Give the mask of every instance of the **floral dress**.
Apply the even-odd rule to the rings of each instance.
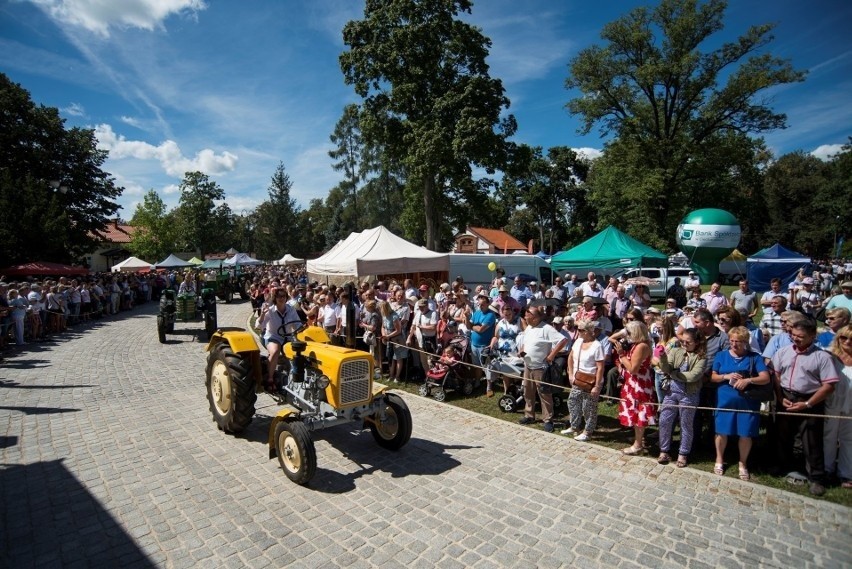
[[[624,383],[620,395],[621,399],[619,406],[619,420],[622,426],[629,427],[644,427],[655,424],[655,407],[651,404],[653,400],[654,384],[651,366],[651,359],[649,355],[642,363],[638,371],[635,375],[623,368],[622,373]],[[634,345],[627,354],[628,361],[632,359],[638,345]]]

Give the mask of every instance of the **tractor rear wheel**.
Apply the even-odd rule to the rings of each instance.
[[[245,279],[238,284],[239,295],[242,300],[248,300],[250,297],[250,279]]]
[[[157,315],[157,322],[158,338],[160,343],[166,343],[166,330],[165,317],[161,315]]]
[[[412,431],[412,419],[410,411],[403,399],[395,394],[388,394],[383,398],[385,419],[381,418],[382,413],[378,412],[372,416],[372,421],[369,422],[371,432],[378,445],[389,450],[398,450],[409,441]]]
[[[255,403],[257,399],[252,373],[250,359],[244,358],[239,354],[235,354],[226,342],[221,342],[212,349],[208,358],[206,378],[207,396],[213,417],[219,429],[229,433],[238,433],[247,427],[251,422],[255,412]]]
[[[279,462],[287,477],[292,481],[301,485],[307,484],[315,474],[317,465],[317,459],[315,446],[307,428],[303,423],[297,420],[281,421],[276,427],[275,434],[275,448]]]

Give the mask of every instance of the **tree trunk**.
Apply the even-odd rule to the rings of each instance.
[[[427,176],[423,183],[423,193],[426,235],[426,248],[436,252],[439,238],[439,225],[435,209],[435,186],[433,177]]]

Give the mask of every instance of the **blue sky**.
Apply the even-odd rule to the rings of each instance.
[[[3,0],[0,4],[0,70],[28,90],[36,103],[59,108],[68,125],[95,128],[101,146],[111,152],[105,167],[125,189],[120,215],[128,220],[145,191],[155,188],[170,207],[178,202],[178,186],[186,170],[203,170],[225,189],[230,207],[237,213],[264,201],[274,168],[282,161],[294,185],[292,195],[304,208],[312,198],[323,198],[340,178],[331,168],[329,136],[345,105],[359,100],[344,82],[338,64],[344,23],[363,16],[363,0],[272,1],[150,0]],[[621,1],[583,2],[572,0],[478,0],[469,19],[493,41],[489,62],[493,76],[502,79],[519,125],[515,140],[544,147],[567,145],[594,154],[604,144],[595,131],[583,137],[576,133],[580,123],[563,109],[572,95],[564,87],[568,61],[580,50],[599,41],[600,28],[633,7],[651,2]],[[836,152],[852,133],[852,2],[821,0],[732,0],[720,40],[730,40],[753,24],[778,23],[769,51],[810,72],[805,83],[783,86],[766,93],[775,109],[788,115],[788,128],[764,136],[776,155],[800,149],[824,157]]]

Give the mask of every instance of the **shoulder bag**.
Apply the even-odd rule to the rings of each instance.
[[[574,381],[573,386],[585,392],[590,392],[597,385],[597,379],[595,374],[580,371],[579,366],[579,355],[575,364]],[[582,345],[580,351],[582,353]]]
[[[742,396],[747,399],[752,401],[767,402],[775,401],[776,396],[771,378],[767,384],[758,384],[750,383],[742,392]],[[756,377],[756,372],[754,358],[760,356],[752,352],[749,356],[750,358],[750,377]]]

